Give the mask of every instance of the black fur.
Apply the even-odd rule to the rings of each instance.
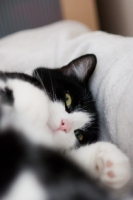
[[[43,185],[47,192],[49,200],[111,200],[110,194],[104,189],[95,181],[91,177],[87,177],[85,173],[81,171],[78,167],[58,153],[47,148],[42,147],[31,144],[24,139],[21,134],[11,129],[7,129],[6,131],[1,131],[0,134],[0,197],[5,194],[7,190],[13,183],[15,179],[19,173],[28,168],[35,173],[37,177],[39,182]]]
[[[3,91],[1,88],[0,93],[0,103],[4,104],[13,105],[14,99],[12,90],[10,90],[10,89],[6,87]]]
[[[9,73],[11,72],[4,72],[0,71],[0,80],[2,80],[6,82],[8,79],[17,79],[25,81],[30,83],[34,85],[39,88],[42,88],[42,86],[41,86],[39,81],[35,78],[26,74],[22,73],[13,72]]]

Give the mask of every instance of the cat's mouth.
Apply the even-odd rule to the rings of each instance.
[[[60,128],[54,128],[52,127],[48,124],[47,124],[49,128],[52,133],[53,134],[57,134],[55,133],[62,132],[67,133],[67,132],[64,128],[64,131],[59,129]]]

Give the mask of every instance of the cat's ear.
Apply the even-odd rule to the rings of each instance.
[[[63,67],[60,69],[62,73],[66,76],[76,76],[79,80],[83,82],[87,82],[88,80],[91,76],[96,66],[97,60],[95,55],[91,54],[87,54],[85,55],[80,57],[74,60],[67,65]]]

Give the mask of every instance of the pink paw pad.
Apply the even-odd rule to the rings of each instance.
[[[107,173],[110,178],[114,178],[115,176],[115,174],[111,171],[110,171]]]
[[[109,167],[113,166],[113,163],[111,161],[107,161],[106,166]]]

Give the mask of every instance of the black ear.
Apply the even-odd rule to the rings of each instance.
[[[96,66],[97,60],[95,55],[91,54],[87,54],[85,55],[80,57],[74,60],[67,65],[65,66],[60,69],[63,74],[67,76],[76,76],[79,80],[83,82],[87,82],[88,80],[91,76]]]

